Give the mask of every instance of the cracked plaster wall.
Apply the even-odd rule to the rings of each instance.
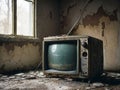
[[[78,27],[72,30],[71,35],[81,35],[83,34],[95,37],[99,39],[103,40],[104,48],[104,69],[108,71],[116,71],[120,72],[120,1],[118,0],[71,0],[67,1],[63,0],[61,1],[60,20],[61,30],[61,34],[67,34],[68,32],[71,28],[75,22],[78,18],[80,16],[81,18],[78,25],[75,27]],[[86,3],[87,2],[89,3]]]

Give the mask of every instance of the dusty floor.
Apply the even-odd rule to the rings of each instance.
[[[120,73],[110,73],[106,76],[108,77],[102,77],[101,79],[93,81],[93,82],[90,83],[89,84],[87,80],[79,79],[62,78],[49,78],[45,77],[41,71],[29,71],[31,72],[19,73],[11,75],[6,75],[0,74],[0,90],[120,90]]]

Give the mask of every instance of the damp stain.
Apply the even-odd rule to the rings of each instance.
[[[84,18],[83,19],[82,21],[85,28],[87,25],[96,26],[98,26],[100,22],[99,21],[101,17],[106,16],[104,17],[109,17],[110,21],[117,21],[118,20],[117,15],[117,9],[115,9],[112,13],[112,14],[107,13],[103,8],[102,5],[100,8],[99,6],[97,13],[96,13],[92,15],[88,15]]]

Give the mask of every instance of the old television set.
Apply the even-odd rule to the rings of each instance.
[[[43,42],[42,59],[42,68],[45,75],[58,76],[64,76],[75,78],[95,78],[101,76],[101,75],[103,72],[103,43],[101,40],[88,36],[54,36],[50,37],[44,37]]]

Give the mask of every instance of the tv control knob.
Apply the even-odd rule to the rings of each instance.
[[[88,46],[87,42],[83,41],[85,42],[82,42],[82,46],[85,48],[88,48]]]
[[[87,55],[88,55],[86,51],[85,50],[82,54],[83,57],[87,57]]]

